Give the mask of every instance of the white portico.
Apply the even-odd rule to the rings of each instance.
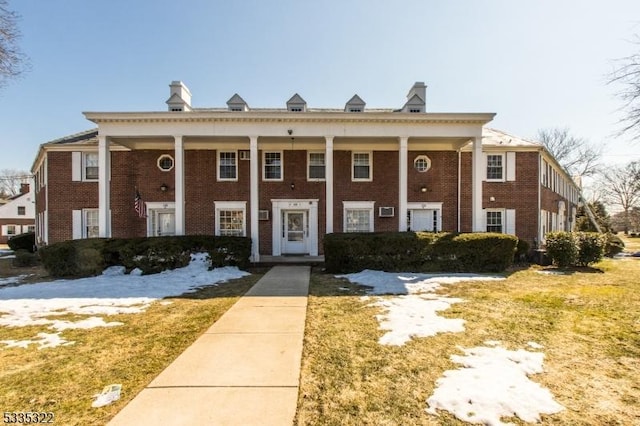
[[[472,142],[472,230],[483,231],[482,198],[483,159],[482,150],[482,127],[494,118],[493,113],[436,113],[377,110],[354,112],[331,110],[310,110],[298,103],[288,110],[266,109],[254,110],[239,107],[242,98],[233,96],[237,103],[228,109],[194,109],[190,107],[181,110],[172,104],[173,111],[165,112],[86,112],[85,117],[98,125],[99,189],[99,236],[111,237],[112,211],[110,177],[112,173],[110,152],[114,146],[131,150],[173,150],[175,178],[171,185],[174,189],[175,235],[187,234],[189,218],[185,208],[189,188],[185,183],[185,175],[190,165],[185,159],[187,152],[213,150],[246,151],[249,164],[249,194],[245,202],[248,234],[253,241],[252,257],[255,262],[260,258],[260,228],[271,226],[271,255],[294,254],[318,255],[321,227],[324,233],[334,232],[336,206],[342,206],[344,200],[335,198],[336,189],[344,183],[336,180],[334,151],[389,151],[398,153],[398,163],[392,166],[397,170],[396,230],[407,230],[407,216],[410,210],[418,210],[409,200],[407,177],[410,151],[458,151]],[[270,212],[268,225],[260,217],[260,211],[265,209],[261,191],[266,191],[264,171],[264,152],[282,153],[274,161],[279,161],[294,149],[323,154],[323,191],[317,196],[270,196],[265,192]],[[283,169],[280,181],[287,185],[289,180],[300,179],[305,166],[301,165],[294,171]],[[212,204],[215,200],[201,200]],[[430,204],[428,210],[435,210]]]

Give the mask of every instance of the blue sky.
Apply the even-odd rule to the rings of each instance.
[[[0,90],[0,168],[29,169],[41,143],[94,127],[82,116],[83,111],[165,111],[171,80],[183,80],[192,91],[194,107],[221,107],[237,91],[252,107],[281,107],[297,91],[311,107],[340,107],[357,92],[370,107],[401,107],[413,82],[426,82],[428,112],[493,112],[498,113],[491,126],[530,139],[542,128],[568,127],[573,134],[606,146],[605,162],[614,164],[640,158],[640,145],[617,135],[620,103],[614,96],[617,88],[605,83],[617,59],[631,54],[640,47],[631,43],[634,34],[640,34],[640,2],[636,0],[582,1],[527,0],[410,1],[402,0],[271,1],[185,0],[10,0],[10,7],[21,14],[22,48],[31,60],[31,71]]]

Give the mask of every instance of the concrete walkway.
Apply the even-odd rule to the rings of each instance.
[[[310,271],[309,266],[276,266],[255,284],[245,295],[141,392],[111,421],[108,425],[276,425],[292,425],[296,410]]]

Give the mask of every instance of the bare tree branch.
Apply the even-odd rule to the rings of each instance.
[[[626,166],[611,167],[604,170],[600,173],[600,186],[605,200],[612,205],[617,205],[621,207],[624,213],[625,221],[625,232],[629,227],[629,212],[635,207],[640,207],[640,161],[629,162]]]
[[[15,12],[8,9],[8,0],[0,0],[0,87],[4,85],[8,79],[14,78],[20,76],[28,67],[28,59],[22,52],[18,44],[21,35],[17,25],[20,16]]]
[[[585,177],[595,175],[599,170],[602,153],[602,147],[597,148],[593,146],[585,139],[573,136],[569,132],[567,128],[555,128],[551,129],[542,129],[538,131],[537,138],[563,167],[572,176],[580,176]]]
[[[616,92],[616,96],[622,101],[622,106],[619,110],[624,111],[624,116],[620,121],[621,128],[619,135],[629,134],[635,140],[640,140],[640,53],[636,53],[629,56],[621,58],[616,60],[617,67],[608,77],[608,84],[615,84],[620,86],[620,89]],[[636,34],[631,42],[640,48],[640,37]]]
[[[30,176],[28,172],[22,170],[8,169],[2,169],[0,172],[0,193],[6,196],[10,197],[16,195],[20,192],[20,188],[22,183],[28,183]]]

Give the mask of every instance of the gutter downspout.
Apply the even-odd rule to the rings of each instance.
[[[457,232],[459,233],[461,229],[461,220],[460,215],[461,209],[460,205],[461,201],[461,151],[460,147],[457,151],[458,155],[458,170],[457,193]]]

